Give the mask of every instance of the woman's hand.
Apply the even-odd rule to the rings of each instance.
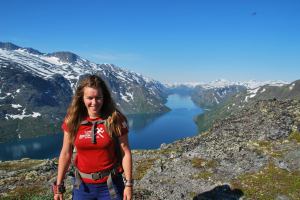
[[[124,190],[123,199],[124,200],[132,200],[133,187],[128,187],[126,186]]]
[[[65,131],[64,132],[63,147],[62,147],[59,158],[58,167],[58,173],[56,183],[55,181],[54,186],[56,186],[56,187],[55,191],[53,188],[54,196],[54,200],[63,200],[63,194],[61,194],[65,191],[59,191],[58,189],[58,185],[63,186],[64,189],[62,190],[66,190],[65,189],[63,185],[63,182],[66,172],[69,167],[71,160],[73,149],[72,141],[69,133]]]

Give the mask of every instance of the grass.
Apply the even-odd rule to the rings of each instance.
[[[190,178],[194,179],[198,179],[209,180],[213,175],[213,173],[208,171],[203,171],[205,172],[201,172],[197,174],[191,176],[193,177]]]
[[[133,175],[133,178],[136,180],[141,180],[147,172],[153,165],[154,163],[157,159],[155,158],[147,158],[149,159],[145,159],[140,161],[136,163],[137,166],[135,171]]]
[[[254,153],[255,152],[259,155],[269,155],[273,157],[279,158],[283,156],[284,152],[281,148],[281,150],[279,149],[278,148],[280,144],[281,143],[263,140],[260,141],[257,141],[253,143],[248,143],[256,148],[253,149]]]
[[[28,160],[24,159],[26,160],[22,160],[14,162],[1,162],[0,165],[0,170],[5,170],[14,171],[24,169],[29,169],[34,166],[41,164],[41,163],[45,161],[41,160]]]
[[[293,140],[297,142],[298,143],[300,143],[300,132],[298,131],[291,131],[293,132],[289,135],[288,139],[291,140]]]
[[[282,157],[282,152],[275,149],[275,145],[277,144],[275,144],[270,141],[260,141],[258,142],[259,146],[263,152],[270,155],[274,157]]]
[[[289,172],[285,170],[276,167],[273,163],[269,163],[266,167],[257,173],[252,174],[248,173],[240,176],[232,182],[232,187],[240,189],[244,192],[245,197],[251,199],[257,199],[264,200],[275,199],[279,195],[285,195],[291,199],[300,199],[300,172]]]
[[[180,152],[180,149],[177,149],[177,150],[173,148],[166,148],[168,149],[163,149],[159,151],[160,154],[165,155],[169,155],[173,153],[177,153]]]
[[[213,168],[217,167],[218,164],[217,161],[213,160],[207,160],[202,158],[194,157],[191,161],[193,167],[196,168],[200,169],[204,168],[208,169],[209,168]]]
[[[18,187],[13,190],[9,192],[7,197],[1,197],[1,199],[10,200],[16,199],[25,200],[48,200],[53,199],[53,195],[50,191],[50,186],[49,189],[41,185],[29,185],[31,186],[22,187]],[[48,191],[46,190],[48,189]]]
[[[218,164],[217,161],[213,160],[207,160],[202,158],[196,157],[194,157],[191,161],[192,166],[197,169],[201,170],[202,171],[196,174],[191,176],[192,179],[199,179],[208,180],[213,176],[213,172],[212,174],[211,169],[216,168]]]

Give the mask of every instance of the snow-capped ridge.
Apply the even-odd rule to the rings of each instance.
[[[31,54],[41,55],[44,54],[39,51],[35,49],[28,47],[23,48],[12,43],[8,42],[0,42],[0,49],[9,50],[22,50],[27,52]]]
[[[60,58],[58,59],[62,62],[71,63],[75,63],[80,57],[77,55],[71,52],[65,51],[59,51],[61,52],[56,52],[48,54],[46,55],[50,57],[55,57]]]
[[[167,88],[171,88],[183,86],[191,88],[193,88],[199,85],[204,84],[203,82],[177,82],[173,83],[167,82],[169,83],[164,83],[164,84]]]
[[[251,90],[265,85],[274,86],[283,86],[290,83],[287,83],[289,82],[279,80],[261,81],[252,80],[246,81],[231,81],[224,79],[218,79],[207,83],[203,82],[186,82],[178,83],[180,82],[172,83],[165,83],[164,85],[168,88],[183,86],[190,87],[194,87],[198,86],[203,88],[206,89],[222,88],[231,86],[235,85],[236,86],[245,86],[246,88]]]
[[[287,84],[288,84],[290,83],[285,81],[279,80],[274,80],[262,81],[248,80],[250,81],[239,82],[243,85],[249,89],[254,89],[265,85],[274,86],[283,86]]]
[[[159,82],[131,71],[129,71],[113,64],[103,63],[105,64],[97,64],[83,58],[82,58],[74,53],[66,51],[62,51],[44,54],[35,53],[34,49],[26,48],[28,49],[22,48],[13,44],[4,44],[1,46],[7,46],[10,48],[0,48],[0,61],[3,63],[0,67],[4,68],[13,64],[14,67],[30,73],[43,79],[52,80],[56,80],[56,75],[60,75],[69,82],[72,89],[74,90],[79,78],[83,75],[90,74],[99,74],[112,88],[112,93],[116,93],[116,98],[122,97],[121,99],[129,104],[128,106],[132,107],[132,105],[136,99],[137,92],[142,92],[148,97],[153,98],[157,98],[158,101],[162,100],[163,96],[162,90],[164,89],[163,85]],[[6,96],[1,96],[1,98],[6,98]],[[135,89],[132,88],[139,88]]]

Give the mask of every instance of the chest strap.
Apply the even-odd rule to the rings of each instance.
[[[96,128],[98,124],[102,124],[105,123],[105,120],[99,120],[91,121],[85,120],[81,122],[81,125],[92,125],[90,136],[91,136],[91,142],[92,144],[96,144]]]

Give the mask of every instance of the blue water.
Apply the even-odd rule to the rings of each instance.
[[[203,112],[203,110],[195,105],[188,96],[170,95],[168,98],[167,106],[172,109],[171,111],[163,114],[151,114],[129,115],[128,118],[130,128],[129,137],[130,145],[132,149],[154,149],[159,147],[163,143],[170,143],[179,139],[197,134],[197,127],[194,121],[195,116]],[[50,135],[27,139],[22,139],[0,144],[0,160],[12,160],[24,158],[41,159],[57,157],[59,154],[62,144],[63,135],[61,132],[60,134]]]
[[[152,121],[150,116],[144,115],[135,115],[133,119],[129,117],[129,123],[138,119],[146,121],[147,120],[151,121],[140,130],[134,127],[130,132],[129,138],[130,144],[133,149],[149,149],[158,148],[163,143],[170,143],[174,141],[179,139],[197,134],[197,127],[194,121],[195,116],[204,111],[195,105],[188,96],[170,95],[168,98],[167,106],[172,109],[171,111],[162,115],[154,117]]]

